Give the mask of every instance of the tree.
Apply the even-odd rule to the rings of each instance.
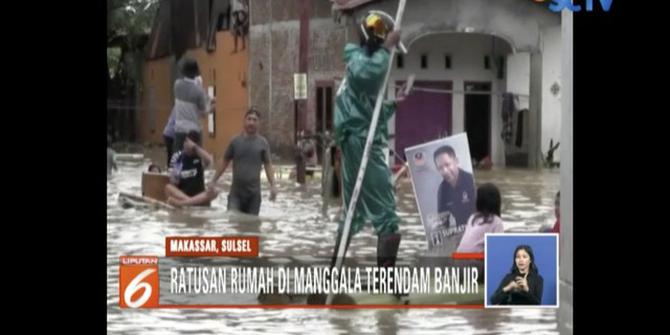
[[[125,70],[128,76],[134,79],[138,78],[141,60],[141,52],[146,42],[151,31],[152,24],[159,4],[159,0],[107,0],[107,16],[108,20],[107,33],[107,44],[108,50],[107,57],[110,76],[117,73],[121,70]],[[110,51],[109,49],[119,48]]]
[[[147,42],[160,0],[107,0],[107,56],[108,98],[116,104],[120,103],[125,107],[108,109],[108,132],[113,134],[114,140],[134,140],[136,117],[136,98],[140,96],[142,77],[142,66],[144,58],[143,49]]]

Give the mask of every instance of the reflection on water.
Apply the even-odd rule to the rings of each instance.
[[[285,178],[279,182],[279,195],[276,202],[268,202],[268,190],[263,190],[263,202],[259,219],[225,213],[226,197],[232,176],[227,172],[222,183],[224,193],[212,202],[213,208],[205,210],[187,210],[171,212],[149,208],[122,208],[117,200],[120,191],[140,194],[140,177],[146,163],[119,163],[119,171],[107,181],[107,269],[108,332],[116,334],[211,334],[304,333],[333,334],[360,333],[385,334],[446,333],[469,334],[557,334],[555,309],[484,310],[438,309],[333,310],[321,309],[189,309],[121,310],[118,306],[118,260],[120,255],[164,255],[166,235],[257,235],[261,237],[261,256],[270,257],[297,256],[330,257],[333,249],[338,209],[330,205],[325,216],[321,213],[320,180],[309,180],[306,187],[300,188]],[[553,224],[553,197],[559,187],[559,171],[496,170],[475,173],[476,183],[493,182],[499,187],[503,196],[503,216],[506,231],[517,232],[537,231],[542,224]],[[401,228],[403,238],[400,249],[403,255],[422,255],[427,248],[424,232],[418,215],[409,180],[401,180],[398,189],[398,212],[403,221]],[[356,257],[374,256],[376,252],[376,238],[369,226],[352,239],[349,255]]]

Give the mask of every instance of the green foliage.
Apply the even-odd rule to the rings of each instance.
[[[112,79],[118,70],[119,65],[121,56],[121,48],[117,47],[113,47],[111,48],[107,48],[107,61],[109,72],[110,79],[111,77]]]
[[[151,31],[152,26],[160,0],[107,0],[108,17],[107,42],[107,60],[109,73],[111,78],[121,70],[130,78],[137,81],[140,75],[142,46],[139,39],[149,35]]]
[[[108,0],[108,38],[113,38],[117,36],[126,36],[133,38],[150,33],[151,27],[159,4],[159,0]]]

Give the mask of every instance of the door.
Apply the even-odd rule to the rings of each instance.
[[[486,82],[465,82],[465,103],[464,107],[465,111],[465,130],[467,134],[470,150],[471,158],[477,162],[490,155],[491,129],[491,84]]]
[[[452,94],[445,92],[430,92],[414,90],[403,102],[399,103],[395,116],[396,120],[395,147],[397,153],[403,158],[405,148],[438,139],[452,134]],[[414,88],[422,88],[444,90],[452,90],[452,82],[448,81],[415,81]],[[405,82],[397,82],[398,86],[402,85]],[[396,156],[396,162],[401,164],[401,162]]]
[[[332,81],[318,81],[316,84],[316,96],[315,121],[316,125],[315,130],[318,135],[322,134],[327,131],[332,135],[334,118],[333,113],[334,104],[333,99],[333,85]],[[320,135],[317,139],[317,154],[319,164],[323,164],[324,145],[327,143],[322,143],[322,137]]]

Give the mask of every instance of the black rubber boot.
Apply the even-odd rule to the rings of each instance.
[[[398,251],[401,239],[401,235],[397,233],[391,234],[378,235],[377,255],[377,263],[378,267],[391,267],[395,266]]]
[[[398,251],[401,240],[401,235],[398,233],[391,234],[378,235],[377,255],[377,264],[379,268],[386,267],[394,267],[396,262],[397,256]],[[408,294],[393,293],[394,296],[399,299],[404,296],[407,296]]]

